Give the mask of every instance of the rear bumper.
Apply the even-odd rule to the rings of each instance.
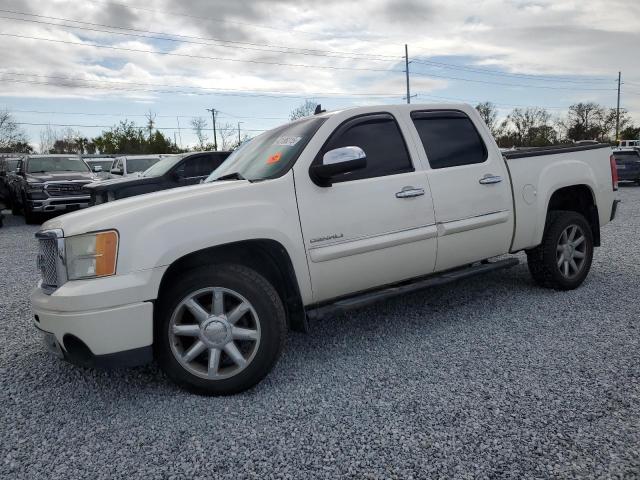
[[[617,211],[618,204],[620,203],[620,200],[614,200],[612,206],[611,210],[610,221],[613,221],[615,218]]]
[[[52,197],[42,200],[27,200],[33,212],[46,212],[61,211],[85,208],[89,206],[90,196],[72,196],[70,197]]]

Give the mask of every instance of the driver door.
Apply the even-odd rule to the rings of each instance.
[[[354,117],[344,122],[335,129],[311,165],[321,162],[325,152],[341,147],[358,146],[366,153],[367,167],[334,179],[331,187],[319,186],[310,176],[307,168],[297,165],[295,180],[300,218],[315,301],[321,301],[431,273],[435,266],[437,237],[433,206],[427,177],[417,162],[414,146],[406,141],[394,116],[388,113],[377,113]]]

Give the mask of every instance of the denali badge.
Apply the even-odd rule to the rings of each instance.
[[[344,235],[341,233],[337,234],[332,234],[327,236],[315,238],[310,240],[310,243],[324,242],[325,241],[338,239],[343,238]]]

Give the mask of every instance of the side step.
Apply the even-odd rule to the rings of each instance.
[[[520,263],[516,257],[492,262],[483,262],[474,264],[470,266],[440,273],[408,283],[389,287],[374,291],[369,291],[345,298],[340,299],[333,302],[307,311],[308,317],[314,320],[320,319],[328,315],[340,313],[370,305],[376,302],[431,287],[441,285],[468,278],[485,273],[513,267]]]

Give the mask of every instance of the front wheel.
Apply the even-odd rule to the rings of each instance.
[[[534,280],[541,286],[558,290],[569,290],[574,289],[581,285],[589,272],[593,256],[593,236],[590,225],[581,214],[569,211],[554,211],[549,214],[542,241],[538,247],[527,251],[527,257],[529,270]]]
[[[216,395],[234,394],[250,388],[263,379],[275,364],[282,350],[286,336],[286,321],[284,308],[279,296],[271,284],[256,271],[241,265],[222,264],[203,267],[187,271],[180,275],[172,285],[163,292],[158,302],[155,323],[155,351],[158,362],[167,375],[178,384],[197,393]]]

